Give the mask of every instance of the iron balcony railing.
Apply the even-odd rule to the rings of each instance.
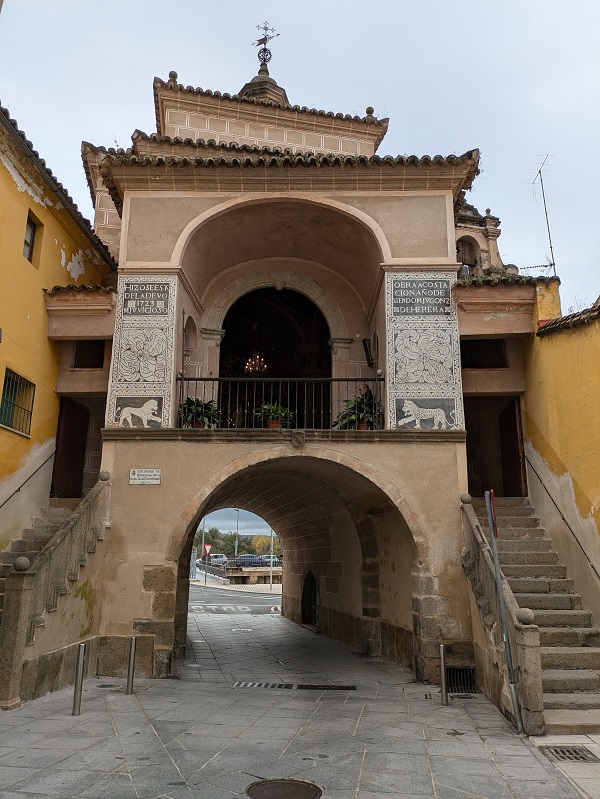
[[[382,397],[383,379],[345,378],[321,379],[303,379],[289,378],[273,379],[251,378],[195,378],[179,377],[179,392],[178,427],[234,428],[241,429],[287,428],[296,429],[384,429],[384,420]]]

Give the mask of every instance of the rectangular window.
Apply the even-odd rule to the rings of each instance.
[[[4,382],[0,407],[0,424],[22,433],[29,435],[31,426],[31,421],[35,391],[35,385],[11,370],[7,368],[5,372]]]
[[[105,340],[78,340],[76,343],[73,368],[78,369],[103,369],[104,361]]]
[[[33,259],[36,237],[37,225],[30,214],[27,220],[23,250],[23,256],[33,263]]]
[[[460,341],[461,358],[462,368],[467,369],[496,369],[507,368],[506,348],[504,339],[468,339]]]

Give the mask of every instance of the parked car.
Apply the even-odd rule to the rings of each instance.
[[[235,560],[235,565],[239,567],[259,567],[264,565],[261,556],[248,554],[238,556]]]
[[[214,553],[209,556],[209,564],[215,566],[226,566],[229,561],[226,555],[222,553]]]
[[[266,566],[270,566],[272,560],[272,565],[278,567],[282,565],[282,558],[276,555],[272,555],[268,554],[269,555],[262,555],[261,557],[262,565]]]

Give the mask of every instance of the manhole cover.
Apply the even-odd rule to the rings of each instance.
[[[264,780],[254,783],[248,787],[246,793],[252,799],[319,799],[323,794],[322,789],[315,784],[305,781],[290,779],[275,779],[271,780]]]
[[[553,759],[558,761],[577,762],[598,762],[598,758],[588,749],[584,746],[543,746],[539,747],[542,752]]]

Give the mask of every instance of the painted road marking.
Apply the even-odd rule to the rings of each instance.
[[[195,613],[240,613],[281,613],[281,606],[278,605],[269,607],[264,605],[224,605],[202,604],[194,604],[190,606],[191,611]]]

